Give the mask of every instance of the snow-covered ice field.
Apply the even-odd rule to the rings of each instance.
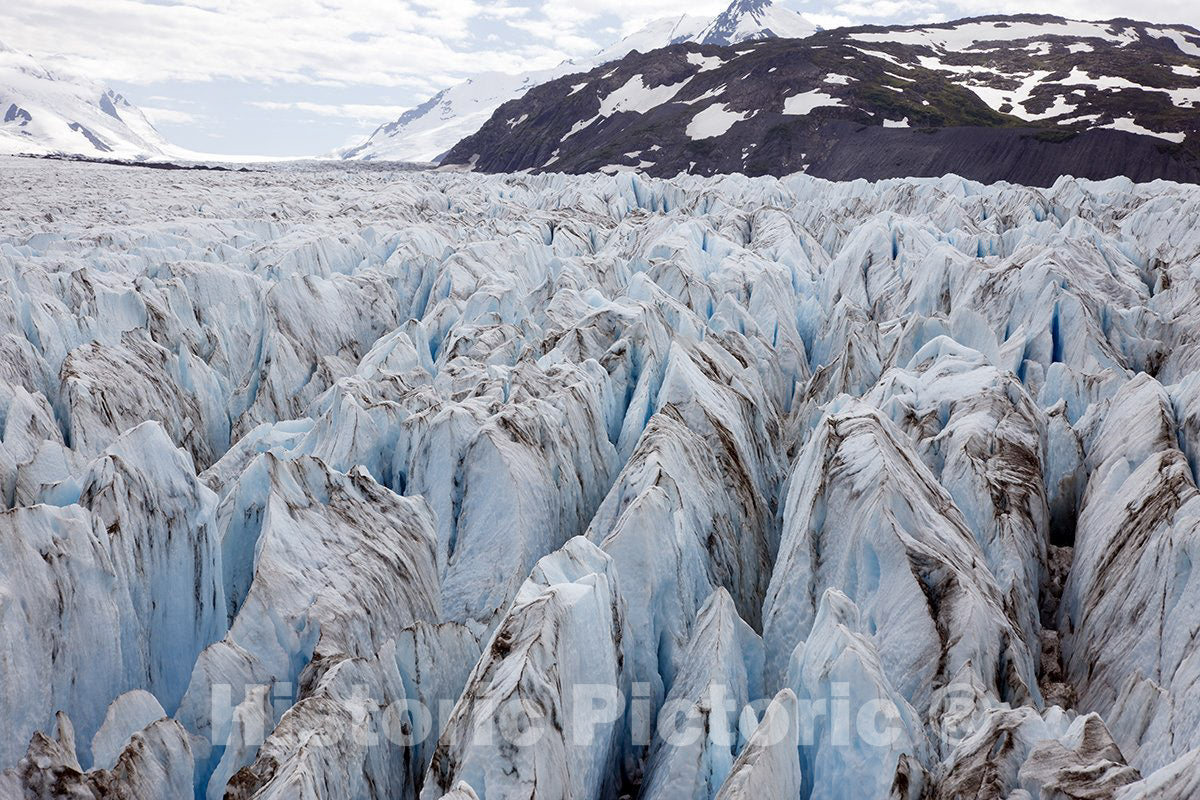
[[[1200,492],[1200,188],[1063,180],[1048,190],[940,179],[837,184],[809,178],[473,175],[305,165],[246,172],[184,172],[0,158],[0,731],[0,797],[159,798],[653,798],[1190,798],[1200,793]]]

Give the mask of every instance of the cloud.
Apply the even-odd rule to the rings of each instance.
[[[135,84],[186,81],[235,80],[320,85],[368,85],[422,92],[482,71],[516,72],[552,66],[567,58],[589,54],[610,43],[611,39],[656,17],[718,13],[729,0],[574,0],[570,4],[549,0],[213,0],[37,0],[31,3],[4,3],[0,9],[0,28],[11,43],[42,57],[58,55],[98,79]]]
[[[524,48],[533,42],[508,43],[491,49],[478,47],[471,26],[494,18],[519,19],[530,10],[501,4],[493,9],[474,0],[265,0],[180,0],[170,5],[130,0],[40,0],[31,4],[8,3],[0,13],[0,27],[15,44],[38,55],[64,54],[82,70],[103,79],[131,83],[228,79],[270,82],[388,86],[424,91],[433,78],[457,77],[479,69],[518,70],[524,66]]]
[[[848,18],[854,19],[890,17],[904,15],[930,21],[942,18],[938,11],[938,4],[921,0],[875,0],[875,2],[847,2],[836,5],[835,10]]]
[[[806,15],[812,23],[824,29],[850,26],[861,24],[859,20],[840,14],[832,14],[816,12],[806,12]]]
[[[137,107],[143,112],[153,125],[158,126],[166,124],[193,125],[198,124],[207,118],[203,115],[175,109],[143,105]]]
[[[264,101],[248,101],[246,105],[266,110],[281,111],[298,111],[319,116],[349,119],[361,124],[371,123],[376,124],[396,118],[410,107],[382,104],[325,104],[302,101],[292,102]]]
[[[714,15],[728,0],[491,0],[172,0],[38,0],[32,3],[5,3],[0,13],[0,27],[9,43],[40,56],[62,55],[80,70],[101,79],[134,84],[230,79],[242,81],[338,86],[391,87],[406,93],[426,93],[480,71],[516,72],[551,66],[566,58],[589,54],[656,17],[686,14]],[[813,15],[822,24],[877,22],[920,22],[984,13],[1040,12],[1095,19],[1131,14],[1154,21],[1200,23],[1200,10],[1189,0],[1144,0],[1131,12],[1127,0],[828,0],[779,0]]]

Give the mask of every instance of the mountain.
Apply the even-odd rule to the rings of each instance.
[[[1084,23],[1045,15],[978,18],[922,27],[862,27],[823,31],[802,40],[769,39],[733,49],[683,43],[648,53],[633,53],[601,69],[547,83],[506,104],[477,133],[454,146],[443,163],[472,164],[483,171],[584,171],[638,169],[653,175],[735,173],[780,175],[798,171],[835,179],[954,173],[983,181],[1006,180],[1047,186],[1062,174],[1099,178],[1122,174],[1141,181],[1159,177],[1196,182],[1200,174],[1200,32],[1186,26],[1160,26],[1126,20]]]
[[[47,70],[30,56],[13,50],[0,43],[0,154],[64,154],[106,158],[140,159],[163,155],[170,147],[142,112],[122,96],[92,81]]]
[[[816,27],[802,15],[773,4],[772,0],[735,0],[731,5],[689,40],[708,45],[730,45],[768,38],[802,38],[816,32]]]
[[[438,160],[458,141],[480,129],[499,106],[522,95],[531,88],[566,75],[582,72],[618,59],[634,51],[645,52],[678,42],[693,41],[722,45],[777,36],[806,36],[817,30],[803,15],[771,4],[773,0],[736,0],[723,13],[711,20],[688,15],[659,19],[588,58],[564,62],[553,68],[515,75],[496,72],[482,73],[440,92],[398,118],[377,128],[366,141],[336,153],[342,159],[430,162]]]
[[[0,798],[7,800],[615,800],[1195,800],[1200,782],[1200,303],[1200,190],[1177,183],[1062,179],[1048,189],[943,178],[840,182],[794,176],[502,175],[321,164],[248,173],[179,172],[0,158]]]

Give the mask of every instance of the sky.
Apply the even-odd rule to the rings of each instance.
[[[729,0],[572,0],[558,3],[533,0],[27,0],[0,3],[0,30],[7,45],[31,53],[50,68],[80,73],[109,84],[143,109],[170,142],[196,151],[234,155],[304,156],[322,154],[362,140],[375,128],[444,88],[483,71],[519,72],[552,66],[565,59],[593,53],[656,18],[684,14],[716,16]],[[776,0],[779,4],[803,12],[820,26],[932,22],[983,14],[1029,12],[1058,14],[1079,19],[1133,18],[1155,22],[1182,22],[1200,28],[1200,4],[1189,0],[917,0]]]

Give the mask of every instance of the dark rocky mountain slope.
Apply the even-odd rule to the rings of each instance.
[[[799,171],[834,179],[941,175],[951,171],[973,179],[1047,185],[1061,175],[1200,181],[1200,31],[1124,20],[1094,23],[1027,15],[978,18],[922,27],[861,27],[824,31],[803,39],[773,39],[729,47],[680,44],[646,53],[635,52],[612,64],[550,82],[499,108],[485,126],[453,148],[442,163],[471,164],[483,171],[559,171],[573,173],[637,169],[653,175],[734,173],[781,175]]]

